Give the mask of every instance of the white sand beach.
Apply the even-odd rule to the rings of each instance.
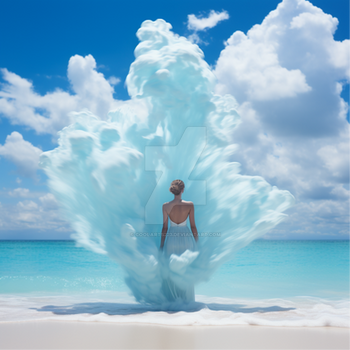
[[[30,321],[26,322],[7,322],[0,323],[0,349],[134,349],[280,349],[349,349],[349,328],[327,327],[275,327],[253,326],[163,326],[143,324],[124,324],[80,322],[44,321]]]

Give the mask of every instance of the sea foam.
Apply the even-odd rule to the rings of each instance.
[[[0,295],[0,322],[36,321],[41,320],[91,322],[156,324],[161,325],[184,326],[194,325],[207,326],[252,325],[283,327],[349,327],[349,300],[345,299],[332,301],[319,298],[299,297],[284,299],[265,299],[261,300],[220,298],[197,295],[196,302],[183,306],[178,305],[178,309],[170,306],[170,310],[160,308],[156,305],[142,304],[135,302],[134,298],[124,293],[102,292],[97,293],[90,293],[50,294],[38,293],[22,295]]]

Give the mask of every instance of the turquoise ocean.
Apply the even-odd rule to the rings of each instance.
[[[332,326],[345,327],[349,326],[349,241],[281,241],[257,240],[238,252],[233,260],[221,266],[209,281],[196,286],[196,303],[186,311],[172,312],[167,312],[156,307],[136,303],[124,281],[123,271],[120,266],[105,255],[94,253],[76,245],[74,241],[0,241],[0,322],[59,318],[73,320],[120,322],[140,322],[181,325],[186,324],[248,324],[284,326]]]

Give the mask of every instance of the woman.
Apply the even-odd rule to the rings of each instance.
[[[182,200],[181,196],[184,191],[185,186],[183,181],[179,180],[174,180],[169,188],[170,192],[174,194],[174,199],[171,201],[163,204],[163,224],[160,248],[164,253],[165,257],[169,259],[172,254],[175,254],[179,256],[187,250],[193,251],[197,250],[196,243],[198,240],[198,234],[194,217],[194,206],[192,202]],[[186,301],[194,301],[194,285],[188,285],[179,287],[169,278],[165,279],[163,282],[163,290],[168,300],[171,301],[179,300]],[[187,218],[189,217],[192,234],[187,224]],[[170,227],[168,232],[168,217],[170,221]]]

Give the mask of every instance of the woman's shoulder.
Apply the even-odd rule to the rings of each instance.
[[[172,207],[173,204],[172,201],[168,201],[170,202],[166,202],[163,204],[163,208],[166,208],[164,209]]]
[[[186,205],[193,206],[193,202],[191,201],[184,201],[183,199],[182,203]]]

